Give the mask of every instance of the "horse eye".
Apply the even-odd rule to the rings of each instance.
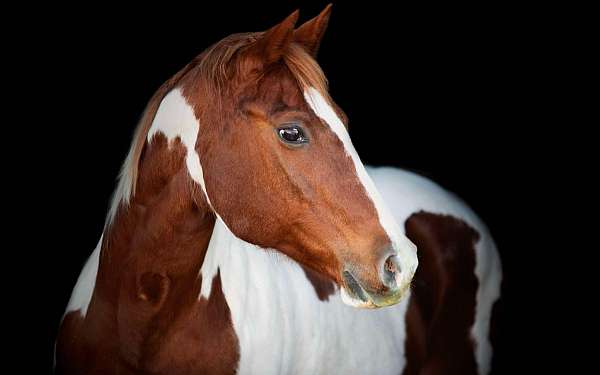
[[[309,142],[303,131],[301,127],[297,125],[286,125],[286,126],[278,128],[277,132],[279,136],[283,141],[287,143],[296,145]]]

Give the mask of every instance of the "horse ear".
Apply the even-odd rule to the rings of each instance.
[[[250,52],[258,56],[266,66],[279,61],[292,41],[294,33],[294,28],[299,16],[299,11],[296,10],[281,22],[263,33],[250,47]]]
[[[321,40],[327,28],[332,8],[332,4],[330,2],[318,16],[306,22],[294,32],[294,41],[300,44],[314,57],[317,55]]]

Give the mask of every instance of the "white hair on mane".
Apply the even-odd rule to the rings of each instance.
[[[135,156],[135,140],[138,138],[136,134],[133,143],[123,164],[119,175],[116,189],[113,193],[106,223],[111,224],[115,217],[118,209],[121,204],[128,205],[132,194],[134,182],[135,183],[133,175],[133,167]]]

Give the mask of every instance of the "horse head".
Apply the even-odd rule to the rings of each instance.
[[[417,266],[416,248],[404,235],[387,208],[360,160],[348,134],[346,116],[328,94],[326,80],[315,58],[330,15],[329,5],[321,14],[296,29],[297,11],[267,31],[258,33],[235,34],[218,42],[200,56],[197,77],[183,88],[200,124],[196,147],[202,168],[204,191],[211,208],[238,238],[261,247],[278,250],[301,264],[334,280],[341,287],[343,300],[352,306],[371,307],[387,306],[398,302],[407,290]]]

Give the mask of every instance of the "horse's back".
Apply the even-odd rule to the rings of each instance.
[[[502,274],[500,261],[495,244],[487,228],[480,218],[459,198],[432,181],[415,173],[395,168],[383,167],[367,167],[368,171],[396,219],[407,235],[418,247],[419,267],[414,279],[409,307],[406,318],[407,326],[406,350],[407,366],[404,373],[489,373],[491,364],[492,348],[490,340],[490,324],[493,306],[499,297]]]

